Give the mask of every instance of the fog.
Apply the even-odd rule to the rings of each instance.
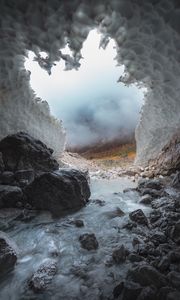
[[[39,97],[45,100],[49,103],[51,111],[56,117],[62,120],[67,133],[67,145],[71,147],[79,147],[88,146],[98,142],[104,142],[123,139],[123,138],[132,137],[139,118],[139,114],[143,101],[143,94],[145,90],[141,89],[134,85],[128,87],[118,81],[124,70],[123,66],[117,66],[114,58],[116,57],[116,50],[114,41],[110,40],[106,48],[100,47],[101,36],[96,30],[92,30],[89,35],[83,46],[81,64],[80,68],[77,70],[64,71],[65,66],[62,61],[52,68],[52,72],[50,76],[33,60],[34,55],[30,51],[29,58],[25,64],[27,69],[31,71],[31,83],[32,87]],[[62,52],[66,54],[70,54],[70,50],[67,46]],[[46,53],[41,53],[42,57],[46,57]]]

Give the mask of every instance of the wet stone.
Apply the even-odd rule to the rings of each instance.
[[[53,278],[57,272],[57,266],[55,262],[49,261],[51,262],[47,262],[41,265],[38,269],[32,276],[28,283],[29,287],[36,293],[41,292],[47,289],[49,284],[52,282]]]
[[[154,223],[161,218],[162,215],[161,211],[157,210],[153,210],[150,214],[150,222],[153,223]]]
[[[156,179],[146,180],[148,179],[141,179],[143,180],[139,180],[138,185],[138,189],[140,190],[146,188],[148,188],[156,190],[161,190],[163,186],[160,180]]]
[[[74,220],[73,223],[76,227],[81,228],[79,227],[84,227],[84,223],[83,220]]]
[[[17,254],[15,250],[15,248],[12,241],[9,239],[5,233],[0,232],[0,276],[2,276],[6,273],[13,269],[16,263],[17,259]]]
[[[176,288],[180,290],[180,273],[175,271],[170,271],[172,272],[169,272],[167,276],[171,284],[174,288]]]
[[[154,287],[150,286],[152,287],[147,287],[143,288],[137,299],[138,300],[154,300],[156,299],[156,295],[157,291],[156,291],[155,287]]]
[[[128,273],[128,279],[132,280],[138,283],[143,286],[148,286],[153,285],[158,288],[159,288],[166,285],[167,283],[165,276],[164,276],[153,267],[149,265],[145,264],[143,264],[141,265],[136,267],[129,270]]]
[[[99,245],[95,235],[93,234],[89,234],[88,233],[81,235],[79,238],[80,244],[81,242],[81,247],[89,251],[91,250],[95,250],[98,249]]]
[[[137,298],[141,292],[142,291],[142,287],[138,284],[132,281],[133,282],[129,281],[127,281],[124,283],[124,287],[122,293],[122,298],[120,299],[125,300],[132,300],[137,299]]]
[[[8,171],[4,171],[1,175],[0,173],[0,183],[4,185],[13,185],[15,181],[15,177],[13,172]]]
[[[139,210],[136,210],[130,213],[129,214],[130,219],[135,222],[141,225],[145,225],[148,226],[148,222],[147,218],[141,209],[137,209]]]
[[[129,253],[129,251],[123,246],[125,245],[121,245],[119,248],[114,250],[112,254],[113,261],[117,264],[119,264],[125,262],[126,258]]]
[[[144,205],[148,205],[151,204],[151,203],[153,199],[151,195],[145,194],[145,195],[141,197],[141,199],[139,203]]]
[[[129,261],[134,262],[139,262],[143,260],[143,259],[140,255],[132,253],[128,256]]]
[[[15,186],[4,185],[0,185],[0,208],[16,208],[18,202],[23,202],[23,195],[22,191],[19,187]]]
[[[115,299],[119,297],[121,294],[123,290],[124,286],[124,282],[122,282],[116,286],[113,291],[113,295]]]
[[[175,224],[170,231],[170,236],[172,240],[178,244],[180,244],[180,222],[179,222]]]

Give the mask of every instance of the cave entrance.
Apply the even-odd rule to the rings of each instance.
[[[92,30],[83,45],[82,52],[81,66],[78,70],[64,71],[65,64],[62,60],[55,66],[53,66],[51,76],[50,76],[33,60],[34,54],[29,52],[29,59],[25,62],[26,69],[31,70],[31,85],[37,96],[48,102],[53,115],[62,120],[67,133],[67,139],[66,150],[69,152],[76,152],[87,159],[92,160],[109,167],[125,164],[133,162],[136,153],[135,136],[135,129],[138,122],[145,90],[137,87],[137,85],[126,86],[118,80],[124,72],[124,66],[118,66],[115,58],[117,54],[115,42],[111,38],[107,46],[102,43],[101,36],[96,30]],[[67,47],[61,50],[66,55],[71,55],[71,50]],[[41,56],[45,59],[46,53],[40,52]]]

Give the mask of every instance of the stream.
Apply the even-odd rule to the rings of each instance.
[[[5,216],[0,215],[0,228],[8,234],[13,239],[17,246],[18,250],[18,262],[13,272],[0,283],[0,299],[5,300],[35,300],[39,299],[48,300],[69,300],[74,299],[79,300],[111,299],[114,286],[118,284],[122,278],[124,278],[130,262],[117,265],[112,262],[112,253],[114,249],[123,244],[130,250],[132,250],[132,238],[137,235],[123,228],[123,224],[127,223],[128,217],[128,213],[141,207],[146,214],[151,209],[139,204],[139,196],[136,191],[122,192],[127,188],[132,188],[137,185],[129,179],[125,178],[113,179],[110,180],[93,178],[91,181],[91,197],[89,203],[82,209],[75,213],[59,219],[52,219],[51,213],[43,212],[34,216],[31,221],[26,222],[14,217],[9,213]],[[58,271],[53,280],[46,291],[41,294],[35,294],[29,288],[27,284],[28,280],[41,264],[49,260],[53,260],[57,262]],[[94,233],[98,241],[99,246],[97,250],[88,251],[82,248],[79,240],[79,236],[84,233]],[[76,219],[84,221],[84,227],[78,228],[71,222]],[[120,217],[115,213],[118,206],[126,215]]]

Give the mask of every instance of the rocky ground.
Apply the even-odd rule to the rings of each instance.
[[[178,169],[178,160],[176,155],[176,163],[168,174],[157,172],[154,164],[144,169],[139,167],[119,168],[99,170],[98,166],[83,159],[78,154],[65,153],[62,159],[62,166],[68,167],[58,170],[58,163],[52,158],[52,151],[39,141],[33,139],[25,133],[20,133],[6,138],[0,142],[0,209],[17,208],[21,210],[20,219],[27,217],[26,221],[31,223],[31,215],[38,210],[49,210],[55,218],[79,209],[87,203],[90,196],[90,192],[88,184],[88,177],[103,178],[110,179],[128,175],[133,181],[137,181],[137,187],[133,189],[139,194],[141,205],[150,207],[150,213],[146,214],[142,209],[132,210],[129,214],[127,220],[119,230],[125,229],[128,235],[133,236],[132,247],[128,247],[122,243],[113,251],[110,263],[116,265],[120,270],[127,264],[128,270],[120,280],[118,284],[112,284],[112,291],[111,296],[102,295],[99,299],[140,300],[180,300],[180,173]],[[58,270],[56,260],[58,253],[53,251],[53,260],[49,260],[39,266],[28,280],[27,285],[34,293],[41,293],[50,286]],[[1,280],[5,280],[6,276],[13,270],[18,259],[18,248],[5,232],[0,232],[0,260]],[[100,246],[96,232],[80,234],[79,239],[80,246],[86,251],[97,251]],[[110,218],[121,217],[125,214],[121,209],[111,212]],[[74,225],[79,228],[84,226],[83,220],[75,220]],[[171,160],[170,150],[167,146],[166,159],[166,170],[168,159]],[[102,200],[96,199],[98,207],[105,205]],[[131,189],[125,189],[124,194],[131,193]],[[77,165],[79,170],[71,169]],[[176,146],[176,153],[179,151]]]

